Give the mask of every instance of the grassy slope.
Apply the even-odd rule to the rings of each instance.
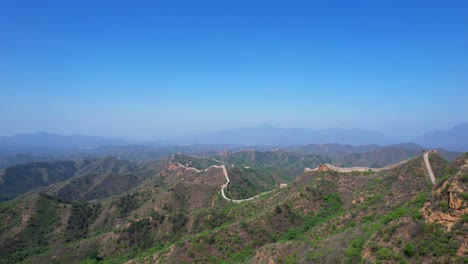
[[[6,169],[0,181],[0,201],[5,200],[9,200],[17,196],[25,193],[35,188],[48,185],[56,182],[63,181],[74,176],[77,170],[74,162],[68,161],[60,161],[51,163],[43,162],[36,162],[28,164],[16,165],[10,167]]]
[[[229,221],[212,231],[184,238],[173,247],[155,255],[163,262],[182,262],[187,261],[203,263],[212,262],[239,263],[253,260],[266,263],[270,257],[286,262],[319,263],[332,263],[341,262],[354,263],[367,259],[371,261],[410,262],[434,262],[434,256],[443,259],[456,261],[455,252],[463,238],[458,230],[448,232],[442,227],[425,223],[419,211],[426,199],[430,199],[431,184],[425,174],[421,159],[417,159],[406,165],[393,170],[372,175],[327,173],[321,174],[308,173],[299,178],[289,190],[281,190],[269,196],[249,204],[232,205],[223,211]],[[423,241],[433,241],[428,246],[424,246]]]
[[[31,262],[49,262],[51,257],[60,262],[74,263],[78,262],[95,263],[100,259],[104,263],[121,263],[130,259],[143,259],[165,263],[197,262],[236,263],[254,261],[267,264],[269,257],[285,263],[334,263],[339,262],[356,263],[364,260],[390,262],[435,262],[434,255],[440,260],[456,260],[454,253],[466,231],[460,227],[449,232],[435,224],[426,224],[419,211],[424,202],[431,199],[431,183],[425,174],[422,159],[415,159],[409,163],[389,171],[372,174],[307,173],[300,176],[287,188],[278,190],[255,201],[239,204],[228,203],[219,196],[219,186],[225,181],[221,171],[215,169],[201,173],[185,171],[181,168],[167,168],[154,175],[153,184],[146,183],[129,192],[92,203],[70,203],[48,196],[36,196],[36,202],[30,203],[25,199],[0,204],[0,226],[2,233],[0,241],[5,262],[22,257]],[[446,162],[434,155],[432,159],[436,171],[443,170],[450,173]],[[4,249],[10,245],[21,245],[23,234],[33,237],[31,244],[27,244],[24,248]],[[14,227],[19,225],[27,212],[31,212],[30,217],[23,226],[14,232]],[[425,248],[423,241],[432,241]],[[37,236],[32,235],[32,229]]]

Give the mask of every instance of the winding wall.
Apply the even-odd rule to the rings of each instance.
[[[222,165],[213,165],[209,167],[204,170],[199,170],[195,168],[191,167],[188,167],[178,162],[176,162],[177,165],[187,170],[191,170],[198,173],[205,171],[209,171],[208,170],[213,168],[222,169],[226,180],[225,184],[221,185],[221,194],[223,198],[224,199],[231,202],[238,203],[249,201],[253,200],[261,196],[269,193],[274,191],[275,190],[268,191],[249,198],[236,200],[237,199],[231,199],[226,196],[225,191],[227,189],[230,182],[229,176],[227,172],[227,170],[224,164]]]
[[[395,163],[385,167],[380,168],[362,167],[350,167],[346,168],[335,166],[330,164],[326,164],[320,165],[313,169],[305,168],[305,172],[309,172],[318,171],[321,166],[325,166],[332,170],[344,173],[356,172],[364,172],[371,171],[378,172],[391,169],[408,162],[415,158],[410,158],[405,160]],[[185,166],[177,161],[178,166],[185,168],[187,170],[191,170],[199,173],[214,168],[222,169],[226,180],[225,184],[221,185],[221,194],[223,198],[228,201],[236,203],[240,203],[246,201],[250,201],[260,197],[261,196],[269,193],[275,190],[268,191],[246,199],[241,199],[237,200],[228,198],[225,193],[227,189],[230,182],[229,176],[226,169],[225,164],[221,165],[213,165],[209,167],[204,170],[199,170],[195,168]],[[435,176],[429,161],[429,154],[435,152],[434,150],[429,150],[431,151],[426,151],[423,155],[424,163],[431,181],[435,185]]]
[[[305,168],[304,172],[310,172],[319,171],[322,166],[326,166],[328,169],[339,172],[343,173],[358,172],[365,172],[369,171],[378,172],[391,169],[408,162],[414,159],[414,157],[380,168],[362,167],[349,167],[347,168],[335,166],[327,163],[320,165],[313,169],[309,168]],[[423,157],[424,163],[429,176],[432,183],[435,184],[435,175],[432,169],[431,165],[429,161],[429,154],[437,152],[434,150],[424,151]]]
[[[391,169],[398,166],[408,162],[413,159],[415,158],[413,157],[387,166],[385,167],[380,168],[364,167],[340,167],[329,164],[328,163],[320,165],[313,169],[309,168],[305,168],[305,172],[314,171],[318,171],[320,167],[321,166],[325,166],[332,170],[339,172],[345,173],[354,172],[365,172],[369,171],[378,172]]]
[[[432,167],[429,160],[429,154],[435,152],[434,150],[430,150],[432,151],[428,151],[423,154],[423,157],[426,169],[430,178],[432,183],[435,184],[435,177],[434,173],[432,169]]]

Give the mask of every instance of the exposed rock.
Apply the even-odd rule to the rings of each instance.
[[[465,237],[464,241],[457,251],[456,255],[459,256],[466,256],[467,253],[468,255],[468,235],[465,235]]]
[[[318,171],[321,172],[329,171],[330,169],[327,165],[323,164],[321,164],[320,166],[319,164]]]
[[[449,206],[451,209],[458,210],[462,209],[463,201],[463,199],[458,197],[460,193],[462,193],[465,191],[457,184],[452,184],[449,188],[448,193],[449,191]]]
[[[446,181],[442,186],[432,191],[434,198],[432,202],[426,202],[420,211],[428,223],[438,223],[444,225],[449,231],[457,223],[461,222],[462,215],[468,214],[468,204],[459,194],[468,192],[468,187],[461,181],[460,177],[464,170],[463,166],[459,173]],[[448,210],[442,211],[436,204],[444,204]]]

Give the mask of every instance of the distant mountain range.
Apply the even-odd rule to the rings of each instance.
[[[208,144],[217,143],[234,144],[257,145],[263,144],[272,145],[300,145],[316,143],[334,143],[355,145],[372,144],[387,144],[396,143],[391,139],[377,132],[358,129],[342,129],[338,128],[322,129],[294,128],[279,128],[265,125],[260,127],[248,128],[243,128],[211,132],[177,140],[177,142],[188,143]]]
[[[468,151],[468,123],[464,123],[454,126],[453,128],[446,130],[441,130],[430,132],[425,133],[415,138],[413,142],[430,148],[437,147],[441,147],[448,150],[457,151]]]
[[[165,142],[141,142],[92,136],[76,135],[65,136],[44,132],[29,134],[20,134],[8,137],[0,137],[0,153],[5,152],[9,149],[38,149],[42,148],[57,149],[88,149],[105,146],[144,145],[179,145],[202,144],[221,144],[250,146],[261,145],[287,146],[296,145],[333,143],[342,144],[348,144],[353,146],[374,144],[383,145],[393,145],[401,142],[401,140],[386,136],[378,132],[359,129],[342,129],[338,128],[322,129],[296,128],[279,128],[265,125],[259,127],[234,129],[202,133],[193,136],[173,138]],[[454,126],[452,129],[428,132],[413,138],[406,138],[405,142],[413,142],[428,148],[441,148],[453,151],[468,151],[468,122]]]
[[[183,139],[179,139],[174,141],[186,144],[192,143],[205,144],[221,143],[228,144],[261,145],[260,144],[285,146],[290,145],[322,144],[327,143],[347,144],[356,146],[373,144],[384,145],[391,145],[401,143],[401,139],[394,138],[386,136],[378,132],[359,129],[342,129],[338,128],[322,129],[311,129],[303,128],[287,129],[268,126],[259,126],[261,127],[235,129],[212,132],[201,134]],[[441,148],[452,151],[468,151],[468,123],[464,123],[455,126],[451,129],[428,132],[412,138],[408,137],[404,141],[409,142],[413,142],[427,148]]]
[[[87,149],[109,145],[122,145],[129,144],[130,141],[95,136],[79,135],[61,135],[44,132],[37,132],[39,133],[19,134],[12,136],[4,136],[0,137],[0,148],[25,148],[29,149],[38,148],[65,149]]]

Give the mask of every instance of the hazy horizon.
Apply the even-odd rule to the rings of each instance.
[[[391,134],[387,134],[381,131],[369,129],[355,128],[331,127],[318,128],[308,127],[281,127],[264,124],[256,126],[246,127],[241,127],[225,128],[210,130],[204,130],[188,131],[164,135],[156,135],[148,137],[117,136],[102,134],[92,134],[68,133],[62,133],[44,130],[36,131],[26,131],[18,133],[3,135],[0,136],[7,137],[15,136],[25,134],[38,134],[42,133],[53,134],[64,136],[94,136],[112,139],[127,140],[135,142],[142,141],[156,141],[177,140],[184,137],[188,138],[199,135],[204,135],[214,133],[247,129],[260,129],[265,127],[277,129],[295,129],[315,131],[330,130],[345,130],[347,131],[356,130],[364,132],[374,132],[388,138],[389,144],[406,143],[415,143],[411,140],[426,133],[449,130],[459,125],[467,125],[468,122],[463,122],[449,127],[423,131],[417,134],[406,134],[406,136]],[[375,144],[381,144],[383,143],[375,142]],[[333,142],[323,142],[326,143],[335,143]],[[223,143],[222,141],[217,143]]]
[[[65,135],[80,134],[132,139],[149,139],[207,131],[215,131],[245,127],[257,127],[265,124],[281,128],[356,128],[378,132],[388,136],[407,138],[429,131],[447,129],[468,120],[468,106],[465,95],[468,88],[468,1],[410,3],[403,1],[363,1],[358,3],[321,1],[254,2],[250,1],[223,2],[218,1],[184,2],[126,3],[42,1],[3,1],[0,5],[0,28],[3,32],[0,44],[0,136],[43,131]]]

